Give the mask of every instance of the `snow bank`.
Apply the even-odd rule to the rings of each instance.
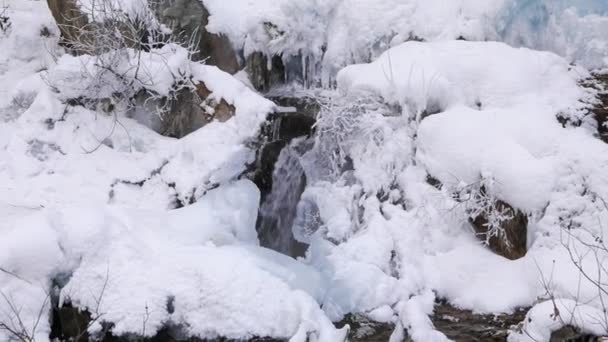
[[[573,300],[558,298],[554,302],[548,301],[534,307],[527,315],[521,332],[509,335],[508,342],[550,341],[552,333],[566,326],[576,327],[583,333],[595,336],[601,336],[605,335],[606,331],[603,320],[606,314],[599,309],[594,307],[582,304]]]
[[[426,166],[431,174],[445,184],[455,187],[460,183],[471,184],[479,181],[482,177],[490,177],[496,180],[498,197],[521,209],[533,210],[542,208],[546,203],[554,181],[550,175],[553,167],[550,156],[554,154],[559,143],[561,130],[555,117],[556,113],[569,110],[585,94],[577,85],[578,76],[564,60],[555,55],[524,49],[514,49],[502,43],[455,42],[427,43],[409,42],[388,51],[371,64],[348,66],[338,74],[338,86],[346,92],[369,91],[382,96],[386,101],[401,105],[408,116],[427,115],[437,111],[442,112],[421,121],[418,133],[419,144],[418,157]],[[584,70],[577,70],[578,74],[585,75]]]
[[[608,213],[597,198],[607,196],[608,147],[587,128],[563,128],[555,117],[559,114],[582,115],[594,94],[579,87],[578,82],[589,73],[550,53],[510,47],[502,43],[453,41],[449,42],[408,42],[387,51],[372,63],[345,67],[338,75],[338,91],[321,113],[315,147],[301,158],[307,173],[308,186],[299,207],[298,224],[303,239],[311,244],[307,262],[326,273],[332,284],[323,308],[333,320],[349,312],[360,312],[376,318],[377,311],[392,307],[393,316],[383,312],[381,317],[407,329],[421,341],[445,339],[427,321],[435,295],[461,308],[484,313],[511,312],[519,307],[531,305],[547,293],[542,278],[552,274],[549,290],[571,300],[576,292],[582,301],[597,309],[602,305],[591,282],[577,283],[579,271],[574,267],[562,240],[566,227],[588,241],[607,232],[601,224]],[[493,254],[473,235],[464,205],[454,200],[453,194],[462,187],[478,183],[482,178],[494,181],[490,192],[528,214],[528,255],[513,262]],[[585,263],[588,274],[598,274],[591,257]],[[439,190],[430,184],[429,175],[443,183]]]
[[[0,57],[0,68],[16,67],[16,71],[3,73],[0,88],[13,99],[28,95],[18,111],[10,101],[2,102],[2,108],[11,115],[0,121],[0,266],[0,313],[0,322],[16,318],[9,306],[18,306],[27,331],[39,341],[48,341],[50,328],[48,292],[55,286],[61,287],[59,301],[69,301],[101,318],[90,328],[91,332],[100,331],[102,322],[112,322],[114,334],[141,334],[152,336],[161,327],[168,325],[180,326],[188,334],[205,338],[227,337],[237,339],[266,336],[305,342],[309,336],[319,341],[343,341],[346,330],[337,331],[319,306],[326,289],[324,277],[317,271],[290,258],[260,247],[255,229],[260,193],[251,182],[238,179],[255,154],[247,145],[275,105],[257,94],[238,80],[214,67],[190,62],[184,49],[168,44],[161,49],[138,55],[127,49],[116,67],[127,80],[140,80],[131,84],[133,93],[144,88],[166,96],[175,81],[174,75],[185,75],[194,82],[204,82],[217,101],[223,100],[235,107],[235,115],[225,123],[213,122],[180,140],[163,137],[128,117],[120,105],[110,114],[90,108],[65,105],[68,100],[83,98],[101,100],[111,95],[121,83],[107,73],[105,79],[94,79],[100,72],[92,56],[51,56],[48,51],[20,50],[18,59]],[[52,21],[43,2],[16,2],[14,19],[21,24],[31,17]],[[38,26],[26,24],[27,42],[38,39]],[[19,43],[12,34],[0,40],[4,47]],[[133,59],[138,57],[140,74],[134,76]],[[0,341],[8,338],[4,329],[0,334]],[[186,208],[168,210],[191,202]],[[44,70],[34,68],[40,63]]]
[[[203,338],[222,336],[230,338],[244,338],[256,336],[292,337],[301,331],[319,333],[319,341],[336,341],[339,334],[321,312],[316,301],[323,297],[323,281],[316,271],[280,254],[257,247],[255,228],[260,193],[250,181],[240,181],[211,191],[197,203],[187,208],[167,213],[125,210],[120,208],[77,207],[44,209],[4,225],[0,264],[20,276],[23,280],[0,274],[3,293],[24,308],[22,319],[29,322],[43,302],[50,279],[60,276],[68,281],[62,285],[61,300],[71,302],[92,312],[93,316],[102,315],[99,322],[91,328],[92,332],[99,330],[101,321],[113,322],[115,334],[136,333],[152,336],[162,326],[169,323],[188,327],[188,333]],[[43,319],[39,333],[48,333],[48,319]],[[173,307],[167,310],[169,300]]]

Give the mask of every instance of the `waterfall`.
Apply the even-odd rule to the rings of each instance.
[[[258,229],[261,245],[290,256],[296,257],[304,254],[306,246],[295,239],[292,228],[296,216],[298,204],[306,186],[306,178],[304,170],[300,162],[300,156],[296,147],[302,140],[296,139],[282,150],[275,165],[272,177],[272,189],[261,205],[258,220]]]

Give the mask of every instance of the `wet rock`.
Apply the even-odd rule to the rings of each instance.
[[[131,342],[135,341],[140,342],[286,342],[285,340],[263,337],[255,337],[248,339],[230,339],[222,337],[211,339],[204,339],[194,336],[188,336],[187,333],[188,328],[181,325],[172,324],[168,324],[161,328],[153,337],[144,337],[137,335],[133,335],[113,336],[110,332],[106,333],[100,341],[103,342]]]
[[[360,315],[355,315],[349,314],[341,321],[336,324],[338,328],[341,328],[348,324],[350,328],[348,335],[348,341],[353,342],[384,342],[388,341],[395,328],[393,324],[373,322],[364,316]]]
[[[594,117],[597,122],[598,126],[598,135],[604,142],[608,143],[608,73],[603,75],[596,75],[595,78],[599,85],[600,89],[599,98],[597,99],[600,101],[596,104],[592,110]]]
[[[161,0],[153,3],[154,11],[159,21],[172,29],[174,35],[182,44],[187,45],[194,43],[197,51],[192,57],[197,61],[206,61],[207,64],[214,65],[227,72],[234,74],[239,70],[239,66],[236,53],[232,45],[226,36],[216,34],[208,32],[206,28],[209,18],[209,13],[200,0]]]
[[[246,64],[246,70],[249,77],[250,81],[256,90],[263,92],[270,90],[272,86],[285,83],[285,67],[280,56],[273,56],[271,59],[270,64],[267,56],[260,52],[255,52],[247,57]]]
[[[500,226],[496,232],[490,232],[490,223],[488,220],[488,214],[481,214],[474,218],[469,219],[478,237],[483,241],[487,242],[489,248],[495,253],[511,260],[516,260],[526,255],[527,249],[527,231],[528,219],[526,214],[514,208],[504,201],[498,200],[493,204],[493,210],[501,214],[506,218],[500,222]]]
[[[277,140],[264,145],[259,152],[258,161],[259,159],[258,167],[254,176],[254,182],[259,188],[261,193],[265,196],[272,190],[272,176],[275,165],[279,157],[280,153],[287,143],[281,140]]]
[[[308,246],[296,240],[292,229],[297,211],[297,206],[305,189],[307,180],[304,170],[300,162],[300,156],[311,147],[309,139],[294,139],[299,138],[310,137],[316,120],[316,113],[310,115],[298,112],[290,112],[273,113],[262,127],[260,135],[256,144],[257,154],[255,166],[248,175],[258,187],[261,193],[261,202],[256,225],[261,245],[279,252],[295,257],[304,255]]]
[[[297,97],[275,96],[271,96],[268,98],[278,105],[282,107],[289,107],[294,108],[296,113],[302,114],[310,118],[316,118],[321,109],[319,102],[315,99],[311,97]]]
[[[262,199],[272,190],[272,178],[276,163],[283,148],[289,144],[295,138],[311,135],[316,119],[308,115],[295,112],[297,113],[276,113],[272,114],[262,128],[260,140],[262,141],[258,150],[255,169],[252,179],[261,191]]]
[[[523,321],[528,310],[523,308],[516,311],[512,314],[490,315],[486,315],[474,314],[472,311],[459,309],[445,302],[439,302],[435,307],[434,313],[431,318],[436,329],[444,334],[450,339],[457,342],[501,342],[506,341],[510,329]]]
[[[580,332],[580,330],[575,328],[571,326],[566,326],[552,333],[550,338],[550,342],[597,342],[608,341],[596,336],[591,335]]]
[[[444,301],[438,301],[430,318],[435,328],[453,341],[460,342],[505,342],[510,330],[523,321],[529,308],[520,309],[511,314],[487,315],[476,314],[469,310],[463,310],[455,307]],[[388,341],[395,328],[393,324],[374,322],[361,315],[348,315],[345,319],[335,325],[342,328],[346,323],[351,327],[348,338],[352,342],[381,342]],[[411,337],[405,332],[405,341],[411,341]]]
[[[54,307],[53,310],[51,331],[50,338],[57,338],[64,341],[85,342],[89,340],[88,328],[91,322],[91,315],[88,311],[79,309],[68,302],[59,307]]]

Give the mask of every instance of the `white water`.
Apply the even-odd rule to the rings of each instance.
[[[282,150],[276,163],[272,179],[272,189],[270,193],[261,205],[258,225],[260,228],[259,234],[262,246],[266,247],[287,255],[294,256],[299,256],[303,254],[304,249],[302,244],[295,240],[292,228],[296,214],[298,203],[306,185],[306,177],[300,161],[300,157],[294,146],[301,141],[297,140]]]

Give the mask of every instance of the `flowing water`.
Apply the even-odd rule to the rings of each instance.
[[[304,170],[300,162],[300,155],[295,146],[302,140],[296,140],[282,150],[276,163],[272,178],[272,189],[261,205],[258,222],[260,241],[261,245],[287,255],[295,257],[303,255],[306,246],[295,239],[292,228],[296,216],[298,204],[306,186],[306,178]]]

